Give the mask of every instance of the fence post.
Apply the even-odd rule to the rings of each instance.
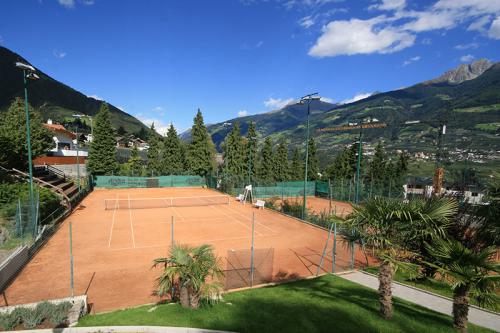
[[[254,277],[254,234],[255,218],[255,214],[253,211],[252,216],[252,226],[251,245],[251,249],[250,268],[250,286],[253,287]]]
[[[326,250],[327,248],[334,224],[331,224],[327,238],[323,251],[322,255],[320,259],[320,262],[317,269],[316,276],[318,276],[323,262],[324,257],[326,253]]]
[[[171,246],[173,249],[174,243],[174,217],[172,214],[171,219]]]
[[[334,235],[332,253],[332,273],[335,273],[336,259],[336,248],[337,238],[336,240],[337,234],[337,229],[336,222],[334,222]]]

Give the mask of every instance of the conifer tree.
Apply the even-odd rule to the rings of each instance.
[[[404,175],[408,170],[409,158],[409,154],[404,151],[402,151],[399,155],[399,157],[396,166],[396,176],[399,177]]]
[[[154,123],[152,123],[150,130],[148,144],[149,147],[147,153],[147,174],[153,176],[157,176],[161,174],[162,169],[160,161],[160,154],[161,150],[160,143],[160,138],[158,134],[155,129]]]
[[[183,147],[178,136],[173,124],[171,124],[164,139],[163,160],[163,170],[164,174],[171,175],[179,175],[184,173],[184,168],[185,164]]]
[[[109,109],[107,103],[102,103],[99,112],[95,117],[94,126],[93,137],[89,152],[88,161],[88,169],[95,175],[112,175],[117,171],[118,167],[116,159],[116,150],[115,131],[111,123]]]
[[[226,176],[234,180],[240,180],[244,175],[245,169],[244,160],[245,154],[244,156],[245,149],[241,135],[239,124],[238,122],[235,122],[231,131],[226,137],[223,148],[224,148],[224,167],[223,169]]]
[[[368,173],[371,180],[378,182],[386,178],[386,176],[390,176],[387,169],[388,163],[386,155],[383,147],[380,141],[376,146],[374,155],[372,159],[369,164],[369,168]]]
[[[246,154],[245,158],[246,168],[247,177],[250,177],[250,181],[255,177],[258,164],[257,139],[257,135],[254,122],[249,122],[248,129],[246,139]]]
[[[206,176],[210,174],[215,169],[215,147],[204,123],[201,111],[199,108],[197,114],[195,117],[191,132],[191,142],[188,147],[187,154],[187,164],[190,171],[197,175]]]
[[[23,99],[16,98],[12,103],[5,114],[0,117],[0,140],[3,144],[0,147],[0,159],[2,162],[2,166],[26,170],[28,164],[26,130],[25,103]],[[45,128],[40,114],[34,110],[31,106],[28,106],[30,118],[30,134],[32,157],[35,158],[46,153],[54,144],[50,131]]]
[[[293,180],[299,180],[303,179],[304,175],[303,167],[304,163],[300,156],[298,148],[296,146],[293,151],[291,164],[290,165],[290,179]]]
[[[141,156],[140,158],[139,153],[139,152],[135,144],[133,148],[132,148],[130,157],[128,161],[130,170],[132,176],[142,176],[142,169],[143,169]]]
[[[317,155],[317,151],[315,142],[314,138],[311,137],[308,143],[308,175],[308,180],[315,180],[318,178],[319,168],[319,161]]]
[[[264,144],[261,150],[260,160],[259,173],[259,178],[267,182],[274,181],[274,171],[273,173],[274,165],[273,146],[272,141],[270,137],[266,137]]]
[[[278,181],[285,181],[289,179],[288,158],[288,149],[286,143],[283,141],[281,141],[276,151],[276,157],[274,165],[274,169],[275,179]]]

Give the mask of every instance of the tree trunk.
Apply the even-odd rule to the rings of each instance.
[[[189,294],[189,290],[187,286],[185,285],[181,285],[180,290],[180,300],[181,306],[185,308],[189,308],[190,306]]]
[[[392,291],[391,287],[393,276],[393,268],[391,263],[385,261],[380,264],[379,271],[379,296],[380,312],[382,316],[386,319],[391,319],[393,314],[392,307]]]
[[[200,293],[190,289],[189,298],[190,307],[195,309],[199,308],[200,300]]]
[[[461,286],[454,290],[453,297],[453,325],[459,332],[464,333],[468,331],[467,327],[468,321],[469,299],[469,285],[465,285]]]

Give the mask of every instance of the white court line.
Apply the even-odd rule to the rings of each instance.
[[[251,221],[252,219],[233,209],[229,207],[228,208],[228,209],[241,216],[250,220]],[[257,217],[256,219],[256,224],[268,229],[269,230],[274,233],[276,232],[276,231],[269,227],[265,225],[264,225],[257,221]]]
[[[115,201],[115,207],[113,212],[112,221],[110,232],[110,234],[108,244],[108,248],[110,247],[112,238],[113,228],[114,228],[115,216],[117,210],[116,207],[118,203],[118,201]],[[116,194],[116,198],[114,199],[118,199],[119,194]]]
[[[136,248],[135,241],[134,231],[132,221],[132,210],[130,204],[130,196],[128,193],[128,200],[129,216],[130,220],[131,232],[132,237],[133,247]]]
[[[218,210],[220,212],[229,218],[231,222],[233,220],[240,224],[244,226],[249,230],[251,231],[251,227],[246,225],[245,223],[238,220],[237,218],[233,217],[232,217],[223,211],[222,210]],[[255,229],[255,233],[260,236],[262,236],[262,234],[256,230]],[[208,206],[210,207],[216,210],[217,210],[216,208],[215,206]]]

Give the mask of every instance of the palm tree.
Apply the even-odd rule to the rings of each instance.
[[[425,224],[434,226],[427,231],[428,234],[443,235],[446,223],[435,223],[436,220],[446,220],[450,218],[456,209],[456,203],[449,199],[433,199],[430,204],[425,200],[417,200],[406,202],[399,200],[380,197],[375,197],[366,201],[363,206],[354,206],[353,211],[346,219],[347,229],[358,230],[365,244],[374,250],[374,254],[380,262],[379,267],[379,294],[380,312],[383,317],[389,320],[392,316],[392,295],[391,286],[394,273],[401,259],[408,259],[409,254],[405,249],[407,240],[420,231],[415,229]]]
[[[165,258],[158,258],[154,260],[154,267],[164,264],[164,269],[158,280],[158,286],[157,295],[162,296],[170,294],[173,300],[174,296],[173,290],[176,286],[179,288],[180,302],[183,307],[198,308],[201,297],[207,300],[217,299],[222,290],[222,285],[216,280],[223,275],[220,266],[220,261],[213,252],[212,246],[207,244],[196,247],[192,247],[185,245],[174,245],[170,251],[169,257]],[[207,279],[211,279],[210,283]]]
[[[432,257],[434,261],[430,264],[437,268],[439,273],[450,280],[453,293],[453,326],[461,332],[467,332],[469,300],[472,295],[480,304],[485,304],[489,303],[498,305],[498,297],[495,292],[500,285],[500,264],[495,262],[496,246],[487,247],[477,251],[467,247],[458,240],[454,239],[437,239],[431,244],[426,244],[427,251]]]

